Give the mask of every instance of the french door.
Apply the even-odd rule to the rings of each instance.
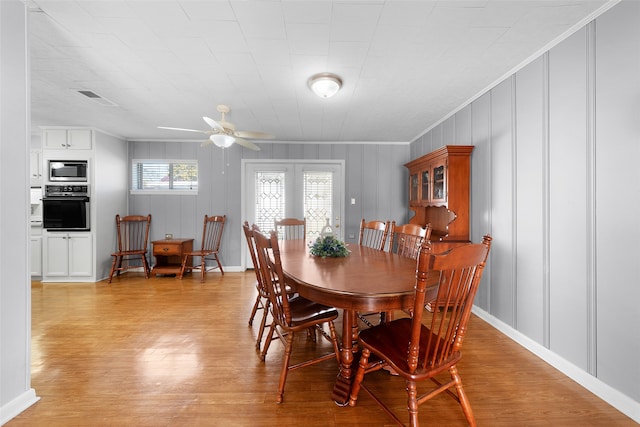
[[[335,235],[341,239],[343,238],[341,224],[343,213],[342,201],[344,192],[344,161],[269,161],[244,159],[243,164],[243,218],[257,225],[265,232],[273,229],[274,220],[288,217],[305,218],[307,223],[307,240],[313,241],[328,223]]]

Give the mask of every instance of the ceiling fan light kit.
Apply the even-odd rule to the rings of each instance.
[[[210,140],[217,146],[221,148],[227,148],[231,146],[235,141],[235,138],[232,136],[224,134],[216,134],[210,136]]]
[[[311,90],[318,96],[324,98],[328,98],[334,96],[340,89],[342,85],[342,80],[337,75],[330,73],[319,73],[314,75],[308,80],[308,84]]]

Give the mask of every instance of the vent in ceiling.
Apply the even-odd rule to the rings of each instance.
[[[78,94],[79,93],[83,95],[104,106],[117,106],[117,104],[111,101],[92,91],[88,90],[78,90]]]

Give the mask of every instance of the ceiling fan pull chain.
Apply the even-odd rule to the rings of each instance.
[[[225,147],[221,147],[222,154],[221,159],[222,157],[222,169],[221,174],[223,174],[224,176],[227,167],[229,166],[227,158],[227,149],[226,151]]]

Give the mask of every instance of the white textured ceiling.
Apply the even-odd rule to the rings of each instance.
[[[157,125],[207,130],[202,115],[218,119],[217,103],[232,107],[226,118],[240,130],[269,132],[281,141],[337,141],[408,142],[570,30],[592,18],[608,1],[461,1],[375,0],[329,1],[278,0],[206,1],[85,1],[28,0],[32,90],[32,126],[91,126],[127,139],[173,140],[178,139],[204,139],[201,134],[157,129]],[[337,73],[344,81],[342,90],[331,99],[319,99],[306,87],[309,76],[321,72]],[[89,89],[117,105],[109,107],[77,93]]]

